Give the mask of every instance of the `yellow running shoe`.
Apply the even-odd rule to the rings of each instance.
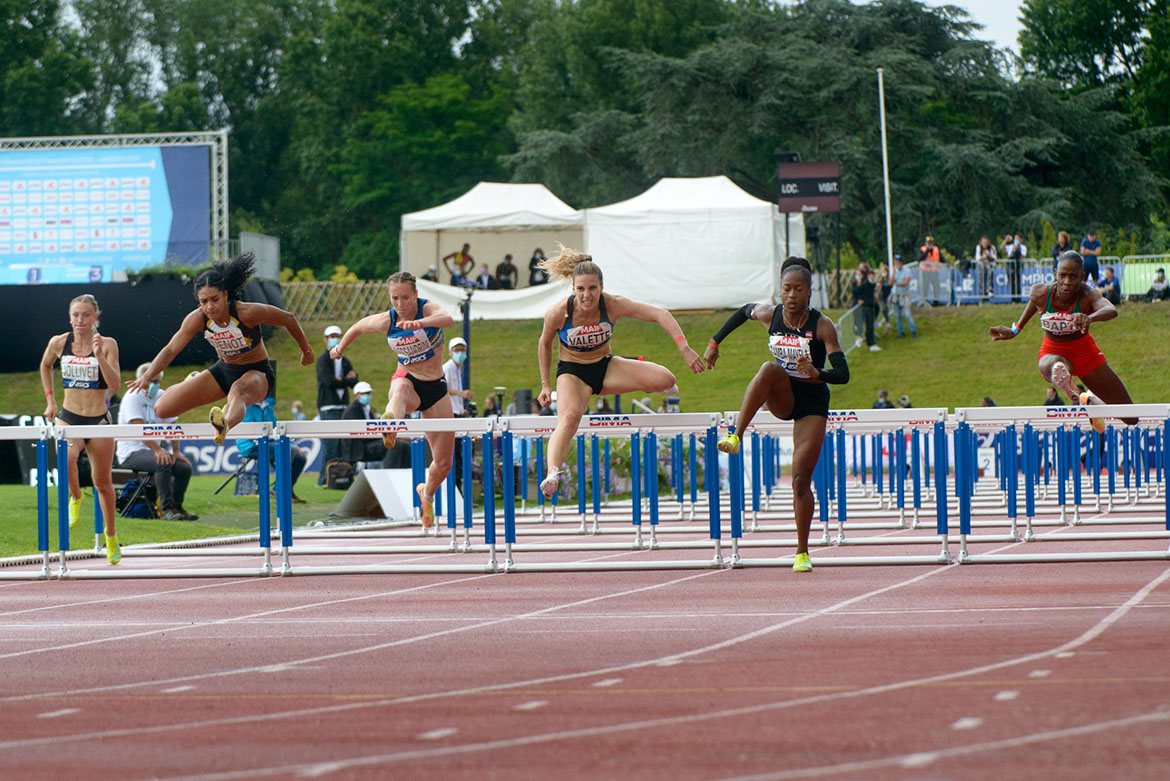
[[[717,442],[717,449],[721,452],[732,454],[738,453],[740,446],[740,438],[735,434],[731,434]]]
[[[210,409],[209,418],[210,423],[215,428],[216,433],[213,439],[216,444],[223,444],[226,436],[227,428],[225,421],[224,412],[223,408],[216,406]]]
[[[70,498],[68,504],[69,529],[75,528],[79,521],[81,516],[81,511],[84,504],[84,493],[82,496],[76,499]]]
[[[793,568],[793,572],[806,573],[812,571],[812,564],[810,556],[808,553],[796,553]]]
[[[1088,406],[1091,404],[1097,404],[1102,402],[1087,391],[1079,394],[1079,401],[1082,406]],[[1092,418],[1090,423],[1094,431],[1098,433],[1104,433],[1105,428],[1103,419],[1097,418]]]
[[[394,448],[395,444],[396,444],[397,432],[390,431],[382,435],[383,444],[388,450]],[[393,416],[388,412],[385,412],[380,418],[384,420],[394,420]]]
[[[431,528],[434,524],[435,519],[433,501],[426,498],[425,491],[425,484],[418,484],[415,489],[420,499],[421,507],[421,521],[424,528]]]
[[[115,565],[119,563],[122,557],[120,545],[117,539],[116,535],[112,535],[106,534],[106,558],[111,565]]]

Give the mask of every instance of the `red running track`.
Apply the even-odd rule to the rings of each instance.
[[[658,779],[763,778],[895,779],[1082,778],[1165,779],[1170,762],[1170,568],[1165,561],[1036,565],[905,567],[820,567],[810,576],[779,569],[480,575],[382,575],[222,580],[34,582],[0,584],[0,778],[444,778],[473,775],[522,779],[625,777]],[[203,558],[201,566],[239,566],[237,561]],[[813,550],[814,560],[855,550]],[[635,557],[636,553],[595,553],[593,559]],[[151,566],[191,566],[190,561],[169,559]]]

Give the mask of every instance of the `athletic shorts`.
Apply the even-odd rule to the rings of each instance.
[[[826,383],[811,383],[798,380],[790,379],[794,400],[794,405],[791,414],[781,419],[788,420],[798,420],[804,417],[814,415],[828,418],[830,391]]]
[[[444,378],[429,381],[420,379],[411,374],[406,374],[420,400],[419,406],[417,411],[421,412],[429,409],[448,394],[448,387]]]
[[[275,373],[270,361],[266,359],[248,364],[230,364],[220,360],[208,369],[225,395],[229,394],[232,384],[249,371],[260,371],[265,377],[268,383],[265,398],[275,397]]]
[[[60,409],[56,418],[68,425],[111,425],[112,421],[109,411],[97,416],[86,416],[73,413],[65,409]],[[83,440],[87,444],[89,439]]]
[[[1090,334],[1086,334],[1080,338],[1069,341],[1055,341],[1044,335],[1039,353],[1040,358],[1046,355],[1053,354],[1063,357],[1071,364],[1073,374],[1082,379],[1088,374],[1106,363],[1106,358]]]
[[[579,363],[562,360],[558,362],[556,373],[557,378],[563,374],[568,374],[579,378],[589,386],[593,394],[601,394],[608,366],[613,356],[612,354],[604,356],[600,361],[594,363]]]

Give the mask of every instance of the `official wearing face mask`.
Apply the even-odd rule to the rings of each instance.
[[[330,349],[340,343],[342,332],[338,325],[330,325],[324,329],[324,338],[326,349],[321,352],[316,361],[316,369],[318,389],[317,407],[321,420],[340,420],[349,402],[349,390],[358,383],[358,375],[348,357],[344,356],[334,360],[329,353]],[[322,464],[340,458],[339,439],[323,439]],[[323,485],[325,472],[323,468],[317,485]]]
[[[468,389],[464,390],[462,368],[466,361],[468,353],[467,342],[458,336],[448,341],[448,349],[450,353],[450,359],[443,364],[444,377],[446,382],[454,417],[468,417],[464,402],[473,398],[472,392]]]
[[[163,520],[183,521],[198,520],[198,516],[185,511],[182,505],[192,472],[191,462],[180,452],[177,441],[138,440],[118,439],[116,445],[116,458],[121,467],[153,473]],[[160,384],[162,377],[160,373],[158,380],[151,383],[146,391],[128,392],[118,408],[118,424],[131,424],[138,425],[175,422],[176,418],[159,419],[155,412],[155,404],[165,393]],[[141,378],[149,368],[149,363],[138,366],[136,377]]]
[[[376,461],[383,462],[387,455],[387,451],[380,437],[366,438],[353,438],[342,441],[342,459],[354,463],[360,461],[369,462]],[[369,383],[362,381],[354,385],[354,401],[345,408],[342,415],[343,420],[370,420],[379,419],[380,415],[373,405],[373,388]]]

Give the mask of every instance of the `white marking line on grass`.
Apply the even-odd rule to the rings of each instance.
[[[1005,690],[997,693],[993,698],[997,701],[1009,701],[1017,699],[1019,692],[1018,690]]]
[[[418,739],[423,740],[437,740],[451,736],[457,733],[459,729],[453,728],[441,728],[422,733],[417,736]]]
[[[535,701],[530,701],[513,706],[513,710],[524,711],[532,711],[546,706],[549,702],[542,700],[533,700]]]
[[[622,678],[611,678],[598,681],[592,684],[592,686],[601,688],[610,687],[622,682]]]
[[[344,770],[416,759],[429,759],[597,736],[636,729],[660,728],[724,718],[752,715],[816,703],[886,693],[979,674],[1034,661],[1084,645],[1099,636],[1170,576],[1169,568],[1132,596],[1126,603],[1076,638],[1052,649],[994,663],[924,678],[906,680],[852,691],[831,693],[751,706],[671,717],[520,737],[430,750],[421,750],[352,758],[328,763],[330,770]],[[314,776],[321,763],[307,763],[300,765],[226,772],[182,777],[191,781],[227,781],[231,779],[292,773]],[[950,569],[944,567],[845,601],[840,606],[896,589]],[[796,778],[809,774],[805,769],[765,778]],[[841,774],[835,765],[823,773],[814,767],[813,774],[828,775]],[[451,695],[447,693],[400,699],[413,701]],[[653,664],[653,661],[621,666],[625,669]],[[832,612],[837,606],[814,612],[810,617]],[[1170,713],[1158,713],[1143,718],[1170,718]],[[899,761],[901,757],[876,760],[886,764]],[[560,680],[582,676],[574,674],[555,677]],[[497,691],[510,686],[485,687]],[[743,637],[759,636],[758,631]],[[725,642],[710,647],[724,647]]]
[[[978,717],[964,717],[957,720],[950,725],[952,730],[968,730],[976,728],[983,723],[983,719]]]
[[[77,708],[67,708],[60,710],[38,714],[37,718],[46,719],[50,719],[73,714],[81,711]]]

